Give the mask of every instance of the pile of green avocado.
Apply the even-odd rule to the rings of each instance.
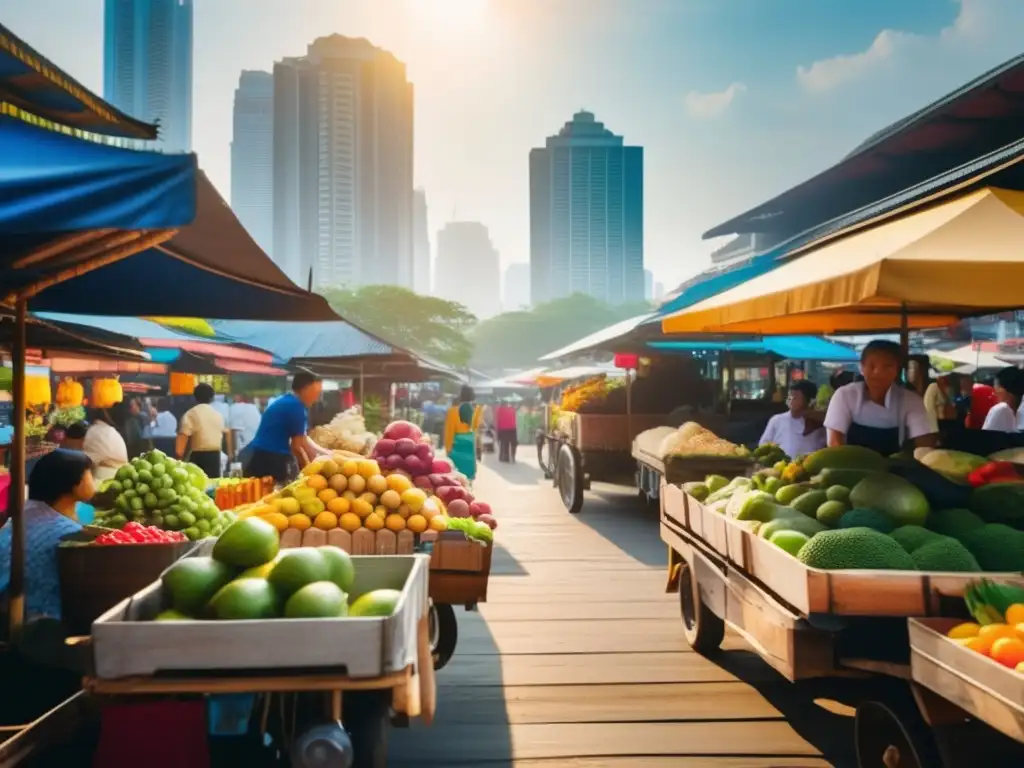
[[[999,483],[966,491],[967,508],[936,508],[916,485],[892,472],[889,459],[855,445],[824,448],[796,461],[800,466],[788,467],[782,462],[749,478],[728,479],[717,475],[708,476],[703,483],[688,483],[682,488],[714,510],[731,517],[811,567],[830,570],[849,569],[918,570],[936,572],[1024,571],[1024,483]]]

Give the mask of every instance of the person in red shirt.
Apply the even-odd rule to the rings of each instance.
[[[518,446],[517,439],[516,410],[510,403],[506,402],[498,407],[496,415],[496,426],[498,434],[499,450],[499,462],[514,463]]]

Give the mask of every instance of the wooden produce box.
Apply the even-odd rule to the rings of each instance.
[[[713,510],[671,485],[662,485],[662,515],[683,526],[711,550],[725,558],[805,618],[815,613],[851,616],[939,616],[948,614],[951,606],[960,607],[964,590],[980,574],[922,572],[918,571],[840,570],[832,571],[810,568],[784,551],[753,533],[739,522]],[[1017,573],[986,573],[987,577],[1024,586],[1024,575]]]
[[[663,425],[668,416],[655,414],[636,414],[629,416],[625,414],[600,414],[576,413],[572,419],[567,421],[562,431],[571,430],[568,434],[572,444],[580,451],[612,451],[631,452],[633,441],[641,432]]]
[[[393,616],[325,619],[286,619],[231,621],[151,621],[163,607],[161,583],[155,582],[101,616],[92,628],[95,676],[101,679],[147,676],[169,672],[291,670],[331,670],[355,678],[373,678],[402,670],[417,661],[417,629],[428,608],[428,557],[424,555],[353,557],[357,577],[351,593],[353,598],[377,588],[400,589],[402,594]]]
[[[363,528],[351,533],[337,529],[326,532],[313,528],[302,531],[290,529],[281,534],[281,547],[286,547],[335,545],[353,555],[394,555],[413,554],[418,544],[431,544],[429,594],[433,602],[457,605],[469,605],[486,601],[493,547],[469,540],[459,531],[441,532],[427,531],[417,536],[408,530],[396,533],[387,530],[373,531]]]
[[[911,673],[913,681],[955,705],[965,712],[1019,742],[1024,743],[1024,674],[1008,668],[976,652],[958,645],[944,636],[959,621],[955,619],[911,619],[909,621],[909,635],[911,650]]]
[[[106,611],[158,579],[164,570],[195,547],[195,542],[188,541],[177,543],[161,543],[73,546],[58,546],[57,559],[61,593],[62,620],[69,633],[75,635],[88,635],[93,622]]]

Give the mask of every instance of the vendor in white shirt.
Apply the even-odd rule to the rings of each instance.
[[[892,342],[877,340],[869,343],[861,353],[861,370],[865,381],[845,385],[836,391],[829,404],[824,424],[828,434],[828,446],[835,446],[847,444],[866,447],[886,456],[898,453],[908,439],[917,447],[931,447],[937,445],[937,434],[920,395],[903,387],[899,381],[900,373],[903,367],[902,347]]]
[[[788,394],[788,411],[771,417],[760,440],[761,445],[772,443],[779,446],[786,455],[793,458],[810,453],[824,447],[826,443],[826,434],[823,427],[812,425],[809,431],[805,415],[811,403],[815,401],[818,389],[812,382],[804,380],[791,383]]]
[[[1009,367],[1000,371],[996,376],[994,388],[995,394],[998,401],[987,413],[982,429],[1007,433],[1015,433],[1024,431],[1024,408],[1020,407],[1024,399],[1024,371],[1015,367]]]

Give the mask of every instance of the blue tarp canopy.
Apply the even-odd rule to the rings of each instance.
[[[84,272],[34,293],[29,306],[34,310],[89,314],[98,310],[124,316],[179,316],[299,320],[334,320],[338,318],[322,297],[311,294],[292,283],[251,238],[203,173],[196,171],[195,156],[125,151],[0,117],[0,299],[25,290],[82,266]],[[87,265],[107,255],[110,262],[85,272]]]
[[[647,343],[651,349],[662,351],[728,351],[776,354],[783,359],[836,362],[856,362],[859,358],[857,352],[849,347],[812,336],[776,336],[755,340],[733,341],[702,341],[698,340],[680,341],[651,341]]]
[[[157,139],[157,127],[130,117],[95,95],[0,24],[0,104],[5,105],[3,110],[21,109],[41,118],[84,131],[100,134],[147,140]]]

